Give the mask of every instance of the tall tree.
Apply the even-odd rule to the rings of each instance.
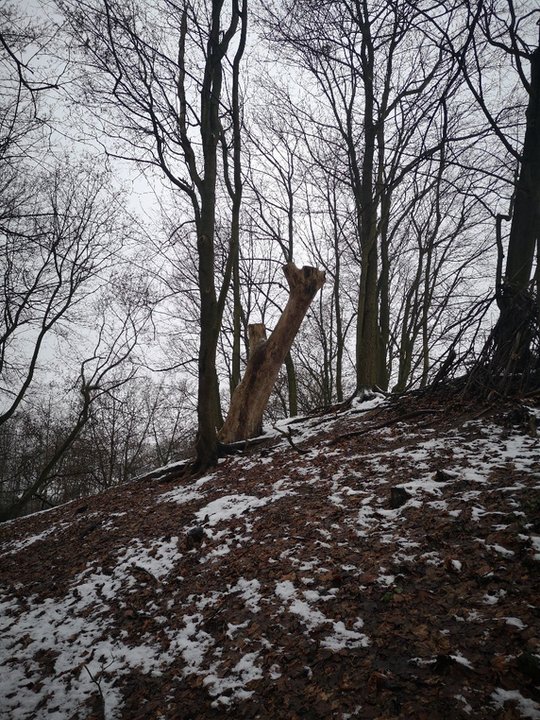
[[[535,279],[535,253],[540,235],[540,40],[535,25],[539,24],[539,10],[525,4],[517,4],[512,0],[480,0],[464,8],[465,40],[449,32],[443,33],[443,42],[458,61],[460,71],[479,111],[483,114],[501,154],[507,156],[507,181],[514,191],[509,214],[498,212],[494,230],[499,248],[495,294],[500,314],[472,376],[481,379],[482,385],[505,392],[513,386],[512,379],[521,384],[527,383],[534,364],[533,349],[539,350],[538,312],[532,286]],[[499,79],[501,66],[506,66],[505,85],[517,84],[526,98],[524,134],[516,136],[515,127],[524,124],[516,121],[515,106],[501,108],[499,95],[494,91],[493,79]],[[501,229],[503,219],[511,222],[506,248],[506,261],[503,268],[504,247]],[[512,171],[511,165],[517,166],[517,174]]]
[[[9,8],[0,15],[0,273],[1,281],[0,342],[0,395],[2,399],[0,425],[8,422],[22,405],[33,384],[47,345],[68,319],[76,314],[84,300],[93,294],[116,261],[122,243],[119,230],[122,226],[120,193],[112,191],[107,173],[99,173],[77,166],[64,156],[57,158],[50,145],[50,119],[47,114],[48,92],[57,86],[47,78],[43,46],[48,35],[44,28],[16,15]],[[35,67],[26,60],[29,56],[34,58]]]
[[[267,31],[275,46],[296,60],[306,72],[322,101],[311,117],[341,160],[341,182],[347,185],[354,201],[360,268],[356,334],[356,379],[358,388],[376,385],[388,387],[387,357],[390,337],[390,301],[389,284],[392,256],[390,244],[393,201],[410,174],[440,150],[441,138],[433,129],[444,110],[444,101],[452,85],[452,60],[421,30],[422,16],[415,4],[391,2],[387,0],[335,0],[323,4],[309,0],[268,6],[266,15]]]
[[[87,1],[57,0],[66,17],[72,36],[82,53],[81,61],[89,74],[81,87],[86,96],[94,100],[97,111],[105,104],[110,117],[103,118],[108,135],[128,139],[117,152],[142,165],[157,166],[173,188],[182,193],[190,203],[196,238],[200,324],[198,363],[198,421],[196,468],[202,468],[217,460],[217,428],[221,423],[219,391],[216,369],[216,354],[224,307],[237,256],[238,232],[236,228],[240,198],[239,177],[239,107],[238,74],[245,43],[247,16],[247,0],[203,0],[199,2],[159,0],[152,4],[104,0]],[[218,178],[223,174],[220,149],[227,155],[232,152],[234,172],[229,184],[233,205],[233,225],[220,286],[216,286],[216,225]],[[227,81],[233,82],[228,104],[224,86]]]
[[[539,321],[539,314],[531,295],[531,285],[535,275],[534,266],[535,253],[540,244],[540,37],[537,48],[530,52],[520,54],[530,62],[530,82],[525,81],[528,98],[525,135],[519,161],[519,175],[516,184],[503,284],[498,288],[497,297],[500,315],[492,336],[495,344],[494,371],[522,373],[530,367],[534,327]],[[515,49],[517,42],[511,33],[510,37]]]

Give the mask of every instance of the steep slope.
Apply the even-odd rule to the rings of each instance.
[[[538,621],[540,550],[540,446],[534,431],[535,409],[438,407],[433,399],[391,403],[379,397],[332,414],[290,422],[261,445],[222,462],[215,472],[193,481],[144,480],[1,526],[0,716],[7,718],[126,718],[388,718],[540,718],[540,631]],[[281,436],[289,427],[292,443]]]

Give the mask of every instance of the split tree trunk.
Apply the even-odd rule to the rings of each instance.
[[[304,317],[314,297],[325,281],[325,274],[314,267],[297,268],[291,261],[282,267],[289,286],[290,294],[287,304],[273,332],[267,340],[264,324],[249,325],[250,341],[249,357],[243,379],[234,391],[228,416],[219,434],[219,440],[225,444],[256,436],[261,433],[263,415],[280,369],[287,356]]]

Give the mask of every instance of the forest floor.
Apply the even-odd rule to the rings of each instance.
[[[399,718],[423,720],[540,718],[540,443],[534,427],[540,411],[532,401],[481,406],[458,399],[410,397],[394,402],[379,396],[324,415],[283,422],[263,443],[222,461],[215,471],[195,480],[141,480],[0,526],[0,718],[112,719],[305,718]],[[282,435],[289,429],[293,445]]]

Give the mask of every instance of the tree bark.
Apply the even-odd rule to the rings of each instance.
[[[529,101],[526,116],[526,129],[520,171],[518,180],[508,247],[508,253],[504,280],[506,287],[510,289],[510,298],[513,291],[519,294],[529,288],[535,249],[540,227],[540,47],[531,55],[531,77]],[[503,307],[509,298],[503,294],[500,303]]]
[[[519,176],[516,188],[505,273],[502,287],[497,288],[497,298],[500,314],[493,332],[494,349],[492,363],[493,380],[499,374],[523,373],[530,368],[531,343],[536,313],[532,293],[534,252],[540,235],[540,46],[531,55],[531,78],[529,99],[526,117],[527,122]]]
[[[219,440],[225,444],[251,438],[261,433],[263,414],[280,369],[287,356],[304,317],[314,297],[325,281],[325,274],[314,267],[297,268],[293,263],[288,263],[282,267],[291,292],[287,304],[273,332],[267,340],[264,324],[249,325],[250,337],[250,353],[243,379],[234,391],[228,416],[219,434]]]
[[[293,359],[289,351],[285,359],[285,362],[287,374],[287,379],[289,410],[289,416],[293,417],[298,414],[298,390],[296,372]]]
[[[379,328],[378,283],[379,257],[379,243],[377,213],[379,201],[377,197],[374,177],[377,143],[378,139],[376,122],[374,81],[373,77],[374,57],[374,49],[367,12],[362,23],[364,34],[363,40],[364,56],[362,71],[362,76],[364,87],[364,117],[363,121],[364,145],[360,177],[357,170],[355,199],[361,251],[361,268],[356,335],[356,374],[357,392],[362,388],[371,388],[379,383],[380,355],[381,346]]]
[[[236,30],[239,13],[237,5],[233,2],[233,16],[229,27],[225,32],[221,27],[222,0],[212,0],[210,33],[207,42],[207,57],[201,91],[200,130],[204,169],[203,177],[198,180],[200,196],[200,213],[197,219],[198,278],[200,298],[200,327],[198,394],[197,412],[198,426],[196,441],[196,459],[192,470],[197,472],[217,463],[218,450],[217,429],[221,423],[221,409],[216,364],[217,347],[222,318],[224,299],[230,279],[224,279],[224,285],[218,301],[215,283],[215,242],[216,188],[218,168],[217,149],[222,130],[220,115],[220,102],[223,80],[223,63],[230,41]],[[238,250],[233,247],[231,252]]]

